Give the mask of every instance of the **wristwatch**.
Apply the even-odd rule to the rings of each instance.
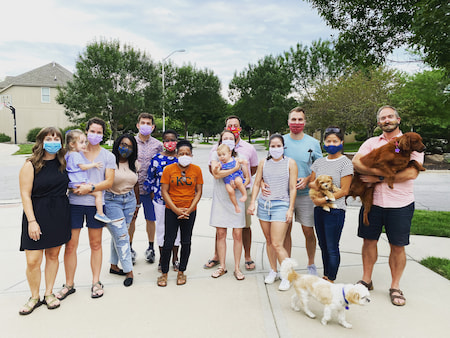
[[[93,183],[91,186],[91,191],[92,193],[95,189],[95,185]]]
[[[384,181],[384,176],[378,176],[378,177],[380,181]]]

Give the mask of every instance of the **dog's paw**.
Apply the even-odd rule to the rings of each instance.
[[[345,321],[340,321],[342,322],[339,322],[342,326],[348,329],[351,329],[352,328],[352,324],[349,323]]]
[[[327,206],[323,206],[323,210],[329,212],[330,212],[330,208]]]
[[[330,207],[334,209],[338,208],[336,207],[338,206],[334,203],[330,204]]]
[[[327,325],[327,323],[328,321],[324,318],[323,317],[321,321],[322,325]]]
[[[335,201],[336,200],[334,196],[335,195],[331,195],[329,198],[330,201]]]
[[[310,311],[305,311],[306,315],[311,318],[313,319],[316,318],[316,315]]]

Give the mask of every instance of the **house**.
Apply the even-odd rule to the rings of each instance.
[[[55,99],[58,93],[57,86],[63,86],[73,78],[73,74],[69,71],[57,63],[53,62],[17,76],[7,76],[4,81],[0,82],[0,103],[8,103],[15,108],[16,116],[16,121],[17,143],[27,143],[26,136],[31,129],[39,127],[41,128],[51,126],[64,128],[70,125],[69,121],[64,112],[64,107],[57,103]],[[12,141],[14,141],[14,119],[10,109],[4,107],[0,112],[0,132],[10,136]]]

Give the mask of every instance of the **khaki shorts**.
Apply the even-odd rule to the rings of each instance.
[[[251,226],[251,220],[252,216],[248,214],[247,215],[247,210],[250,204],[251,199],[251,195],[252,193],[250,188],[246,188],[247,194],[247,199],[245,202],[245,212],[244,210],[246,217],[246,224],[244,228],[250,228]]]
[[[299,223],[303,226],[310,227],[314,227],[314,205],[309,195],[301,195],[296,197],[294,210],[295,214],[295,221]]]

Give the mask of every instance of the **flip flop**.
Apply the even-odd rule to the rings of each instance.
[[[247,271],[251,271],[255,269],[255,264],[253,260],[249,261],[246,261],[245,264],[245,268]],[[253,264],[253,268],[252,266]]]
[[[237,271],[239,272],[234,271],[234,273],[233,273],[236,279],[236,280],[241,281],[245,279],[245,276],[241,273],[243,272]]]
[[[214,267],[220,264],[221,263],[217,260],[207,260],[209,261],[205,264],[204,264],[203,268],[205,269],[209,269]]]

